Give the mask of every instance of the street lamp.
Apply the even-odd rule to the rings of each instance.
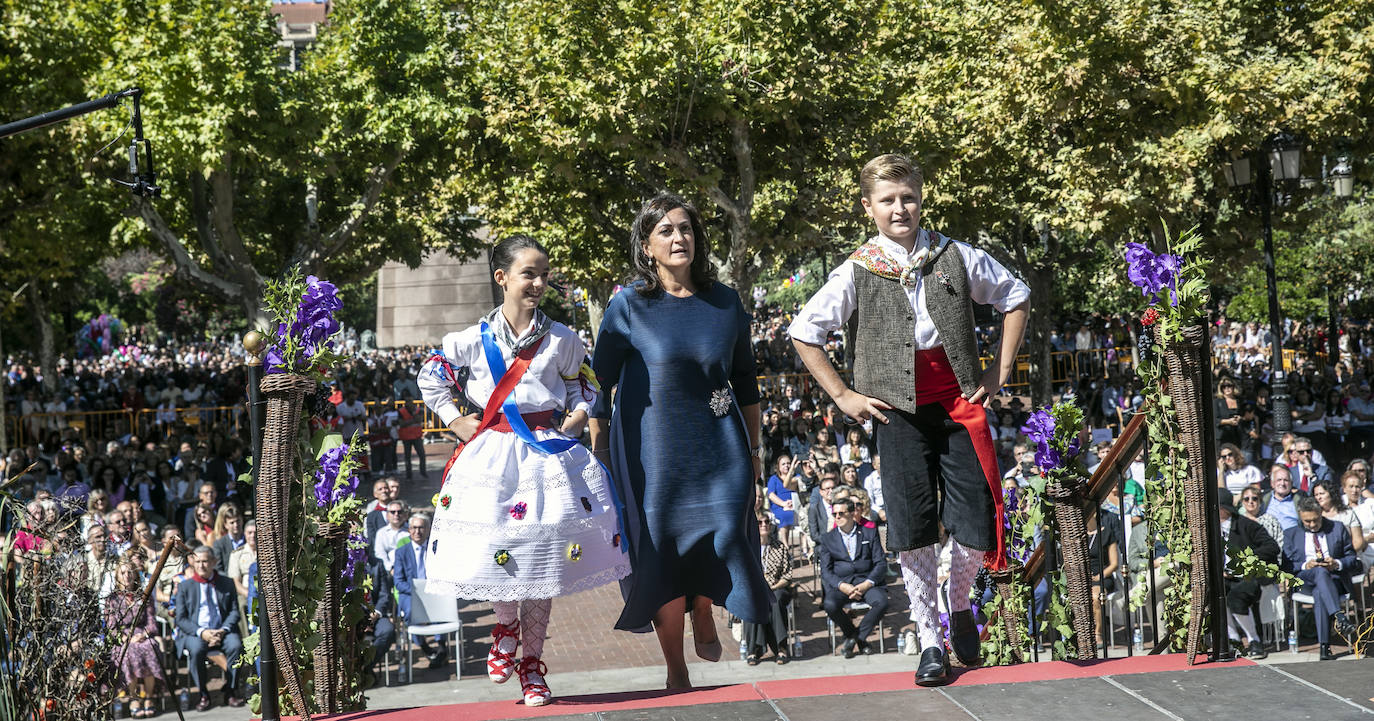
[[[1248,186],[1257,179],[1256,193],[1261,210],[1271,343],[1271,363],[1273,371],[1271,386],[1271,406],[1274,432],[1277,436],[1292,430],[1292,410],[1283,358],[1281,319],[1277,291],[1272,234],[1272,208],[1275,196],[1274,181],[1297,181],[1300,176],[1302,144],[1299,138],[1291,133],[1281,132],[1273,135],[1265,141],[1257,162],[1253,163],[1258,169],[1258,179],[1252,171],[1251,157],[1242,153],[1231,153],[1223,164],[1223,171],[1228,185],[1234,188]]]
[[[1334,195],[1340,198],[1349,198],[1353,196],[1354,172],[1348,156],[1339,156],[1330,173]]]

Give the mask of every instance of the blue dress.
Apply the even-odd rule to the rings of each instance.
[[[678,597],[704,595],[747,622],[767,622],[772,595],[764,580],[760,560],[760,541],[753,515],[755,486],[748,436],[738,407],[760,402],[750,341],[750,320],[735,290],[718,283],[684,299],[663,293],[647,298],[628,287],[609,302],[597,340],[592,366],[603,387],[591,416],[611,419],[612,477],[626,506],[624,520],[633,574],[621,583],[626,606],[616,624],[617,629],[641,632],[651,630],[651,621],[662,606]],[[616,385],[613,409],[607,404]]]
[[[774,473],[769,479],[766,489],[768,494],[774,494],[784,500],[792,500],[796,506],[797,497],[795,493],[786,487],[785,483]],[[775,503],[770,498],[769,503],[770,511],[774,516],[779,527],[789,528],[795,525],[795,511],[783,509],[783,507]]]

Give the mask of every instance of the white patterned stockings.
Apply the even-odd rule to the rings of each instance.
[[[936,543],[916,549],[903,551],[898,554],[904,582],[910,601],[918,638],[923,650],[942,645],[944,634],[939,620],[938,599],[939,588],[938,573],[940,547]],[[969,595],[975,578],[983,563],[984,552],[964,547],[956,541],[951,540],[951,565],[949,583],[949,606],[951,612],[971,609]]]
[[[514,624],[518,616],[520,624],[520,641],[524,646],[523,656],[541,658],[551,611],[552,599],[536,599],[517,602],[492,602],[497,622],[506,626]],[[503,639],[499,647],[503,653],[514,654],[517,642],[513,639]]]

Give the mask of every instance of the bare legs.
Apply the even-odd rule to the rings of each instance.
[[[686,607],[685,598],[679,597],[662,606],[655,616],[654,625],[667,668],[667,689],[690,688],[691,684],[683,652],[683,636],[685,624],[684,616]]]
[[[654,625],[667,668],[667,688],[672,689],[692,687],[684,655],[684,636],[687,605],[685,597],[680,597],[669,602],[660,608],[654,619]],[[695,596],[692,607],[692,621],[695,641],[702,645],[719,645],[719,638],[712,615],[712,599],[704,596]]]

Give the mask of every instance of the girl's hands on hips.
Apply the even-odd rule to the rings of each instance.
[[[480,416],[476,413],[455,418],[448,426],[458,437],[461,442],[465,443],[469,441],[475,434],[480,424]]]

